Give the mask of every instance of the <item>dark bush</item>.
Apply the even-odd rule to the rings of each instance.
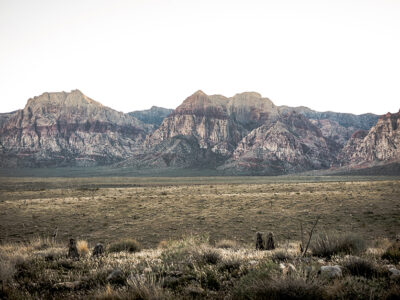
[[[236,270],[240,269],[241,263],[238,259],[229,259],[222,262],[221,262],[218,269],[222,272],[227,271],[230,273],[231,273],[235,270]]]
[[[382,273],[378,267],[373,263],[365,259],[363,259],[356,257],[352,257],[346,260],[343,265],[346,271],[350,273],[351,275],[356,276],[362,276],[368,278],[376,277],[380,275]]]
[[[202,275],[201,282],[201,284],[203,288],[213,290],[219,290],[220,288],[220,283],[217,276],[214,271],[208,270],[207,270],[203,277]]]
[[[221,260],[221,256],[219,252],[217,250],[213,249],[205,249],[204,251],[199,254],[199,258],[198,259],[200,263],[211,264],[215,265],[216,264]]]
[[[112,243],[108,248],[108,251],[111,252],[119,252],[123,251],[134,252],[139,252],[141,249],[141,245],[134,239],[126,239]]]

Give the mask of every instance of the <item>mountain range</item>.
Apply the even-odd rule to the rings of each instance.
[[[360,115],[332,112],[318,112],[305,107],[276,106],[271,100],[253,92],[241,93],[229,98],[221,95],[208,95],[201,91],[197,91],[186,99],[174,110],[154,106],[147,110],[124,113],[113,110],[86,96],[78,90],[68,92],[46,93],[28,100],[24,108],[14,112],[0,114],[0,168],[37,167],[91,166],[110,165],[116,167],[131,167],[140,169],[191,168],[215,169],[227,174],[253,174],[274,175],[301,172],[313,170],[346,168],[357,169],[400,162],[400,113],[389,113],[385,115],[365,114]]]

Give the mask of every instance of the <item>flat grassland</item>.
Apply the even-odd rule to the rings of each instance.
[[[400,231],[400,178],[344,177],[243,177],[128,178],[12,178],[0,177],[0,243],[26,241],[38,236],[48,238],[58,228],[57,241],[65,241],[69,238],[84,239],[92,244],[98,242],[108,243],[123,238],[135,238],[145,247],[154,247],[162,240],[177,239],[186,234],[208,234],[211,242],[226,239],[236,240],[244,244],[253,243],[257,231],[265,232],[273,231],[278,242],[300,241],[300,222],[306,232],[310,230],[317,217],[321,217],[315,232],[335,231],[339,233],[354,232],[369,240],[385,237],[392,240]]]

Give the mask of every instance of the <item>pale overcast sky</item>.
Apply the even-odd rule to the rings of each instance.
[[[198,1],[184,0],[108,0],[67,0],[63,1],[51,0],[0,0],[0,113],[23,108],[28,98],[47,92],[79,89],[88,96],[110,107],[125,112],[148,108],[153,105],[174,108],[190,95],[200,89],[209,94],[221,94],[228,96],[245,91],[257,91],[278,105],[305,106],[322,111],[328,110],[357,113],[375,112],[379,114],[398,111],[400,107],[400,0],[321,0],[309,1],[287,0],[265,1],[205,0]]]

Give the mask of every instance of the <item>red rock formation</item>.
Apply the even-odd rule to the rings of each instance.
[[[343,165],[353,165],[380,162],[394,162],[400,160],[400,112],[392,114],[388,113],[380,117],[376,125],[370,129],[368,133],[359,131],[353,134],[352,138],[348,142],[339,155],[339,159]]]
[[[145,138],[148,129],[144,124],[133,117],[106,107],[84,95],[78,89],[68,93],[64,92],[58,93],[46,93],[28,100],[24,109],[16,112],[3,123],[0,129],[0,142],[2,153],[0,164],[4,166],[80,165],[91,165],[104,164],[124,159],[135,152]]]
[[[308,170],[326,168],[330,166],[334,159],[330,152],[328,145],[320,130],[302,115],[293,112],[288,115],[281,116],[279,120],[272,124],[265,124],[253,130],[245,137],[240,142],[229,161],[222,169],[233,168],[244,170],[257,170],[261,172],[276,174],[297,172]]]

